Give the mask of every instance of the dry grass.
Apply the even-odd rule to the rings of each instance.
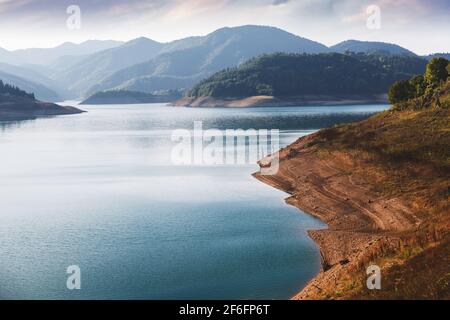
[[[386,111],[360,123],[331,128],[323,131],[320,136],[319,146],[323,151],[344,151],[356,158],[364,160],[365,168],[355,168],[355,170],[364,170],[366,178],[371,185],[376,185],[379,192],[389,197],[411,194],[418,200],[418,196],[428,212],[450,210],[450,109],[444,109],[438,110],[428,109],[420,111]]]
[[[425,109],[422,102],[415,100],[381,113],[362,122],[335,127],[321,131],[313,142],[321,157],[329,158],[333,153],[343,152],[351,158],[358,159],[359,166],[352,168],[352,172],[360,176],[379,193],[381,197],[391,198],[396,197],[404,199],[414,211],[420,214],[424,222],[416,229],[397,234],[402,239],[396,251],[379,255],[374,262],[383,269],[383,290],[370,291],[365,288],[366,275],[363,269],[340,282],[333,293],[327,292],[327,298],[338,299],[352,298],[361,299],[450,299],[450,151],[450,81],[438,88],[440,107],[432,100]]]

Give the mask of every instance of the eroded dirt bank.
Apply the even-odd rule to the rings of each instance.
[[[323,270],[293,299],[440,298],[449,298],[449,255],[444,253],[448,248],[450,179],[446,146],[450,142],[448,128],[449,110],[394,113],[385,112],[360,123],[327,129],[299,140],[280,152],[280,169],[277,175],[266,176],[256,173],[255,178],[291,194],[287,202],[319,218],[328,224],[328,230],[310,230],[309,234],[321,248]],[[373,264],[380,265],[384,282],[382,290],[370,291],[366,288],[366,268]],[[416,141],[427,153],[442,152],[432,161],[423,155],[407,156],[412,152],[424,152],[416,147]],[[391,150],[384,145],[388,141],[395,144],[396,150]],[[262,160],[260,166],[269,166],[271,157]],[[427,134],[427,142],[420,143]],[[407,157],[397,153],[402,151]]]

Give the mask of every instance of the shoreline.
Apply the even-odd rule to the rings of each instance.
[[[347,280],[352,281],[354,275],[368,267],[368,263],[379,257],[380,253],[395,252],[402,242],[402,234],[415,229],[423,222],[422,218],[407,206],[403,199],[382,197],[373,186],[367,185],[363,178],[350,170],[362,164],[347,156],[344,152],[333,154],[332,160],[321,156],[314,144],[321,133],[317,132],[302,138],[280,151],[280,171],[274,176],[262,176],[259,172],[252,175],[260,181],[291,195],[285,200],[287,204],[297,207],[303,212],[318,218],[326,224],[329,228],[318,230],[308,230],[308,234],[319,247],[321,258],[322,269],[292,300],[328,299],[330,294]],[[270,156],[259,162],[261,167],[269,165],[272,160]]]
[[[241,98],[225,98],[203,97],[185,97],[169,104],[169,106],[178,107],[207,108],[239,108],[262,107],[278,107],[301,106],[330,106],[349,105],[372,104],[383,104],[388,103],[387,96],[385,95],[371,95],[367,96],[351,95],[334,96],[320,95],[304,95],[306,96],[290,97],[285,97],[281,98],[272,96],[256,96]]]
[[[15,121],[34,120],[40,117],[46,117],[64,115],[71,115],[85,113],[86,111],[70,106],[62,106],[57,104],[37,101],[36,102],[24,101],[25,102],[4,103],[0,103],[0,121]]]

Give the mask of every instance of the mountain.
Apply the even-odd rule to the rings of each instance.
[[[34,82],[15,75],[10,74],[2,71],[0,71],[0,78],[3,82],[9,84],[13,86],[19,87],[27,92],[33,92],[38,100],[55,102],[56,101],[63,101],[62,97],[54,90],[44,85],[39,82]]]
[[[122,45],[124,42],[108,40],[90,40],[79,44],[67,42],[53,48],[38,48],[22,49],[13,51],[13,54],[19,58],[23,63],[32,64],[49,65],[59,58],[65,56],[75,56],[88,55]]]
[[[406,79],[417,73],[423,73],[427,62],[422,59],[405,56],[396,56],[395,58],[383,60],[381,56],[360,54],[349,54],[345,55],[336,53],[320,54],[295,54],[278,53],[269,55],[265,55],[252,59],[238,67],[224,70],[199,83],[187,95],[193,97],[242,98],[256,96],[292,97],[304,95],[364,95],[385,94],[392,83],[397,80]],[[411,59],[415,61],[411,67],[409,63]],[[422,60],[422,67],[416,67]]]
[[[351,51],[357,53],[361,52],[366,53],[383,52],[394,55],[402,55],[415,56],[417,55],[409,50],[395,44],[386,43],[382,42],[373,42],[353,40],[348,40],[330,47],[330,50],[334,52],[343,53],[347,51]]]
[[[438,57],[443,58],[449,60],[450,60],[450,53],[436,53],[432,54],[424,56],[422,57],[428,60],[430,60],[434,58],[440,58]]]
[[[13,53],[5,49],[1,48],[0,49],[0,63],[5,63],[14,65],[18,65],[23,64],[23,62],[20,57],[19,57]]]
[[[47,101],[52,101],[79,97],[68,89],[67,84],[60,82],[60,79],[54,77],[56,73],[62,72],[80,60],[100,51],[120,46],[124,42],[108,40],[103,41],[99,40],[90,40],[80,44],[76,44],[68,42],[53,48],[35,48],[10,51],[0,48],[0,70],[11,76],[15,76],[34,83],[32,86],[23,82],[12,81],[16,84],[24,86],[27,89],[35,89],[37,97]],[[40,85],[47,87],[44,91]]]
[[[46,94],[48,93],[43,93],[41,89],[35,87],[32,91],[36,93],[37,98],[46,101],[61,101],[69,98],[74,96],[66,88],[55,81],[44,75],[46,72],[45,67],[41,67],[34,65],[25,65],[19,66],[0,63],[0,71],[9,75],[14,76],[35,84],[41,85],[45,87],[49,90],[55,92],[51,95]],[[29,89],[33,89],[28,86],[24,86],[23,83],[16,83],[15,85]]]
[[[102,81],[106,77],[119,70],[148,60],[156,56],[162,48],[163,44],[157,42],[146,38],[138,38],[117,47],[99,52],[85,57],[63,70],[56,70],[56,73],[52,75],[53,79],[66,85],[69,90],[73,90],[80,96],[85,95],[88,90],[95,84]]]
[[[42,84],[52,88],[66,99],[84,98],[100,91],[116,90],[135,91],[150,93],[161,90],[189,89],[202,80],[223,69],[237,66],[258,55],[280,52],[291,53],[320,53],[352,51],[356,53],[361,52],[387,56],[401,55],[416,57],[411,51],[392,44],[377,42],[366,42],[350,40],[329,48],[319,43],[303,38],[274,27],[248,25],[237,27],[219,29],[205,36],[196,36],[165,43],[161,43],[142,37],[125,43],[110,41],[88,41],[78,45],[66,43],[52,49],[30,49],[11,52],[0,50],[0,62],[4,61],[10,64],[19,64],[40,74],[58,84],[56,88],[47,81]]]
[[[83,111],[73,107],[60,106],[52,103],[44,102],[35,99],[35,95],[33,93],[29,93],[15,86],[8,84],[6,84],[0,79],[0,121],[20,120],[33,119],[39,116],[45,116],[64,115],[82,113]]]
[[[243,26],[232,28],[223,28],[203,37],[193,37],[166,44],[161,48],[160,54],[143,63],[134,65],[116,72],[88,91],[92,92],[115,88],[130,90],[142,90],[144,87],[146,92],[163,89],[176,89],[182,87],[189,88],[199,80],[207,77],[221,69],[238,65],[255,56],[265,53],[283,52],[298,53],[314,53],[329,52],[328,48],[321,44],[292,34],[277,28],[261,26]]]

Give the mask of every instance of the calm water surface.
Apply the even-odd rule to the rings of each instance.
[[[257,165],[210,167],[202,166],[180,167],[171,164],[170,157],[174,144],[170,139],[173,129],[192,129],[194,121],[202,120],[204,128],[231,129],[281,129],[281,145],[287,145],[299,137],[335,123],[359,120],[387,107],[378,105],[334,107],[310,107],[227,109],[194,109],[165,107],[161,105],[123,106],[87,106],[85,114],[0,124],[0,298],[13,299],[288,299],[321,269],[318,248],[306,235],[308,229],[325,227],[321,222],[284,203],[286,194],[263,184],[251,177],[251,173],[258,170]],[[81,269],[81,290],[69,291],[66,287],[66,268],[77,264]]]

